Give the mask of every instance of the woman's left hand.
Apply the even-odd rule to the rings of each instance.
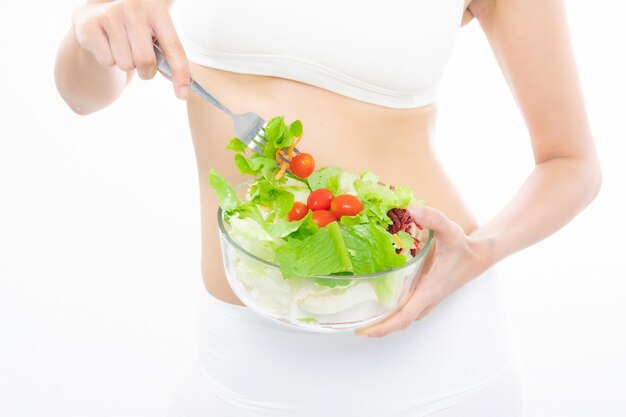
[[[377,323],[356,330],[354,334],[378,337],[406,328],[415,320],[419,320],[425,316],[443,299],[452,292],[483,272],[489,265],[486,256],[485,240],[469,238],[460,226],[450,220],[440,211],[430,207],[420,205],[409,207],[409,211],[417,223],[425,228],[434,230],[434,237],[431,248],[426,258],[415,289],[408,300],[397,312]]]

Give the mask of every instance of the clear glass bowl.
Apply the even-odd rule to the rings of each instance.
[[[304,330],[322,332],[332,332],[352,330],[385,318],[403,305],[415,287],[419,273],[431,245],[433,234],[433,230],[421,230],[422,235],[417,237],[423,245],[420,252],[401,267],[371,274],[340,276],[335,275],[308,277],[291,277],[284,279],[278,265],[271,263],[256,256],[241,247],[229,233],[230,226],[223,221],[223,212],[220,207],[218,211],[218,224],[225,271],[230,286],[239,299],[249,308],[263,316],[290,327]],[[317,278],[328,280],[350,280],[350,285],[338,285],[333,288],[316,283]],[[245,183],[236,188],[239,192],[250,183]]]

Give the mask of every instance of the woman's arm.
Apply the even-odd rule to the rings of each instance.
[[[442,212],[429,207],[411,207],[411,213],[418,223],[435,231],[435,240],[415,289],[406,303],[394,314],[383,321],[359,330],[355,334],[380,337],[403,328],[426,315],[445,297],[503,258],[545,238],[562,227],[591,202],[600,190],[601,172],[587,117],[571,45],[562,0],[473,0],[469,9],[480,23],[502,71],[524,117],[530,134],[535,162],[535,167],[519,191],[507,206],[489,222],[466,236],[460,226],[446,218]]]
[[[561,0],[474,0],[469,8],[479,22],[490,44],[497,61],[525,119],[532,143],[535,167],[517,194],[507,206],[489,222],[469,235],[474,238],[483,238],[488,247],[486,263],[490,265],[550,235],[565,225],[594,199],[601,187],[601,170],[589,125],[569,35],[564,7]]]
[[[54,73],[57,89],[70,108],[79,114],[88,114],[106,107],[118,98],[130,80],[135,67],[141,79],[150,79],[156,74],[156,60],[152,45],[153,39],[158,39],[173,70],[173,80],[176,93],[180,98],[186,98],[190,75],[187,60],[169,15],[169,7],[174,0],[88,0],[86,4],[76,9],[72,17],[72,26],[60,46],[57,56]]]

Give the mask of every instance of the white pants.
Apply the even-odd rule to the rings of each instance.
[[[199,345],[197,361],[179,390],[169,412],[170,417],[258,417],[414,417],[524,417],[524,390],[518,351],[498,286],[497,272],[493,267],[443,300],[429,315],[403,329],[380,338],[357,337],[352,332],[334,333],[311,333],[289,328],[262,317],[245,307],[223,302],[203,291],[199,312]]]

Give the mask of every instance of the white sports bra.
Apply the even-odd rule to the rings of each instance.
[[[464,9],[464,0],[389,0],[385,2],[370,0],[178,0],[177,5],[183,27],[183,43],[190,61],[205,66],[240,73],[274,76],[298,81],[316,86],[362,101],[392,108],[412,108],[424,106],[436,100],[439,84],[458,34]]]

